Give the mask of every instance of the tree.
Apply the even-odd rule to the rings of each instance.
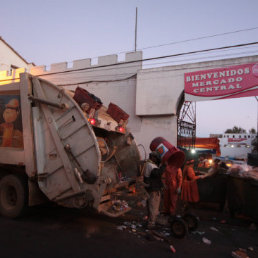
[[[224,132],[227,133],[246,133],[246,130],[240,127],[235,126],[231,129],[228,129]]]
[[[256,134],[256,130],[253,128],[252,127],[249,131],[250,134]]]

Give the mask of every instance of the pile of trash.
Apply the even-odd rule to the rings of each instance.
[[[112,201],[112,209],[117,212],[118,211],[123,211],[128,209],[129,207],[128,203],[124,200],[114,200],[116,201]]]
[[[237,164],[233,164],[231,168],[228,169],[228,173],[233,176],[244,178],[250,178],[256,180],[258,180],[258,167],[253,168],[250,166],[246,164],[241,165]]]
[[[127,231],[130,233],[138,234],[140,236],[146,237],[146,239],[151,240],[149,235],[159,235],[159,238],[155,237],[153,238],[160,241],[164,241],[164,238],[171,236],[170,229],[171,228],[160,228],[160,230],[149,230],[145,228],[143,224],[135,221],[130,222],[126,221],[122,223],[124,224],[116,227],[118,228],[116,229],[123,231]]]
[[[174,254],[176,251],[176,250],[172,243],[170,236],[171,236],[170,229],[168,228],[163,228],[159,230],[151,230],[145,229],[145,227],[140,223],[135,222],[137,221],[134,221],[130,222],[126,221],[122,224],[124,225],[117,226],[117,229],[122,231],[126,231],[135,235],[139,238],[143,238],[150,241],[157,240],[155,241],[165,242],[169,244],[169,248]]]

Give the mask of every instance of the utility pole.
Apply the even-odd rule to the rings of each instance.
[[[136,6],[136,11],[135,26],[135,53],[137,49],[137,25],[138,11],[137,7]]]

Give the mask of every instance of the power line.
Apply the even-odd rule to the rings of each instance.
[[[236,53],[232,53],[230,54],[216,55],[199,57],[186,59],[180,60],[172,60],[168,61],[160,62],[159,63],[155,62],[150,63],[149,61],[144,65],[146,66],[150,66],[159,64],[163,64],[176,63],[184,61],[194,61],[204,59],[214,58],[230,56],[235,56],[236,54]],[[108,67],[102,70],[100,70],[104,72],[112,70],[124,70],[125,68],[126,67],[115,67],[115,68],[111,66],[112,67]],[[237,54],[239,55],[246,54],[250,54],[257,53],[257,50],[253,51],[239,52]],[[90,70],[86,71],[82,71],[72,70],[71,72],[78,74],[84,72],[82,73],[87,73],[93,72]],[[132,68],[139,66],[137,64],[135,65],[131,65],[126,68]],[[249,49],[254,46],[245,46],[240,49],[248,48]],[[228,51],[231,49],[224,49],[226,50],[221,50],[221,52],[224,51]],[[101,77],[102,75],[97,75],[95,76],[97,77]],[[104,75],[102,76],[114,76],[112,75]],[[133,73],[126,73],[127,75]],[[121,74],[115,74],[118,75],[123,75]],[[123,63],[119,63],[122,65],[123,65]]]
[[[69,86],[90,83],[94,83],[113,82],[124,81],[132,78],[136,76],[138,74],[132,73],[116,73],[115,75],[113,74],[100,75],[90,76],[90,79],[81,82],[80,80],[83,79],[78,76],[75,78],[78,80],[77,82],[61,84],[56,84],[59,86]],[[192,69],[200,69],[204,67],[202,66],[196,66],[194,67],[190,67],[192,68],[186,67],[182,68],[182,67],[170,69],[169,71],[182,71]],[[141,80],[149,80],[163,78],[169,78],[178,76],[180,75],[172,76],[166,76],[162,75],[161,77],[156,76],[152,78],[141,78]],[[246,63],[239,62],[237,63],[234,62],[233,64],[231,63],[225,63],[219,66],[222,67],[226,67],[230,65],[239,65]],[[100,78],[114,77],[115,76],[119,76],[119,77],[123,76],[127,76],[126,78],[112,79],[100,80]],[[152,71],[148,71],[143,69],[144,73],[144,74],[151,73],[156,73],[160,72],[159,70],[155,71],[151,70]],[[217,67],[216,63],[211,65],[205,65],[205,68],[210,68]],[[208,58],[209,57],[204,57],[200,58],[193,59],[183,60],[185,61],[189,61],[203,59]],[[19,78],[12,78],[14,79],[1,80],[4,81],[12,81],[19,80]],[[167,62],[155,63],[154,64],[159,64],[178,62],[176,61],[171,61]],[[247,54],[256,53],[256,51],[254,52],[243,52],[239,54]],[[223,55],[223,57],[228,56],[235,55],[233,54],[226,54],[228,55]],[[222,55],[218,55],[214,57],[219,57]],[[182,65],[186,65],[184,64],[179,64],[179,66]],[[149,65],[153,65],[153,64],[152,62],[151,64],[147,64]],[[82,71],[81,71],[77,73],[82,73]],[[160,67],[154,67],[157,68],[162,68]],[[93,79],[96,78],[95,80]]]
[[[59,74],[63,74],[72,72],[76,72],[79,73],[79,72],[95,70],[99,68],[103,68],[110,67],[109,69],[105,69],[104,71],[115,69],[124,69],[124,67],[119,67],[115,68],[114,66],[128,64],[136,63],[141,62],[145,62],[155,60],[164,59],[166,58],[177,57],[186,55],[190,55],[200,53],[204,53],[212,51],[220,50],[220,51],[224,50],[228,50],[232,48],[245,47],[256,45],[258,44],[258,42],[251,42],[253,43],[248,43],[222,47],[195,51],[176,54],[149,58],[144,59],[125,62],[121,63],[117,63],[108,65],[103,65],[101,66],[84,68],[65,71],[49,73],[37,75],[35,76],[43,76]],[[199,57],[195,59],[182,60],[187,61],[210,58],[208,57],[203,57],[201,58]],[[115,74],[118,75],[132,75],[132,73],[122,73],[120,74]],[[163,62],[157,64],[179,62],[177,61],[171,61],[167,62]],[[0,82],[3,81],[12,81],[16,78],[11,78],[13,79],[0,80]],[[98,75],[97,77],[106,76],[104,77],[111,76],[115,76],[113,75]],[[222,56],[224,57],[228,55],[234,55],[236,54],[227,54]],[[156,64],[158,63],[153,63],[149,64],[145,64],[147,65],[151,65]],[[218,55],[216,56],[211,56],[214,58],[219,57]],[[248,53],[248,52],[244,52],[245,54]],[[131,66],[131,68],[133,67],[135,66]],[[242,54],[244,53],[239,53]]]
[[[173,45],[182,43],[194,41],[198,40],[211,38],[221,36],[233,34],[237,33],[242,32],[250,31],[258,29],[258,27],[254,27],[250,28],[238,30],[227,32],[214,34],[206,36],[198,37],[184,40],[171,42],[158,45],[149,46],[138,49],[138,51],[147,49],[156,48],[169,45]],[[122,51],[116,53],[118,54],[121,54],[130,52],[133,50],[126,50]],[[99,57],[100,56],[93,56],[95,57],[91,57],[91,59],[95,59]],[[67,63],[71,63],[74,61],[71,61]]]
[[[171,45],[183,43],[188,42],[204,39],[212,38],[214,37],[228,35],[237,33],[241,32],[250,31],[258,29],[258,27],[255,27],[251,28],[239,30],[228,32],[221,33],[209,35],[207,36],[198,37],[190,39],[178,41],[176,41],[168,43],[157,45],[142,48],[139,50],[143,50],[153,48],[161,47]]]
[[[256,42],[246,43],[234,45],[227,46],[215,48],[213,48],[201,50],[186,52],[175,54],[168,55],[155,57],[148,58],[137,60],[129,61],[121,63],[110,64],[106,65],[102,65],[95,67],[90,67],[72,70],[63,71],[36,75],[39,76],[45,76],[57,74],[68,73],[72,72],[77,71],[89,70],[102,68],[114,66],[129,64],[134,63],[150,61],[155,60],[181,56],[195,54],[199,53],[203,53],[220,50],[226,49],[235,48],[246,46],[256,45],[258,44],[257,40]]]

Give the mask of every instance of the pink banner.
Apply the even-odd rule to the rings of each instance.
[[[246,64],[208,70],[204,70],[190,73],[186,73],[184,78],[185,82],[185,99],[189,101],[194,101],[216,99],[223,99],[245,97],[258,96],[258,63]]]

